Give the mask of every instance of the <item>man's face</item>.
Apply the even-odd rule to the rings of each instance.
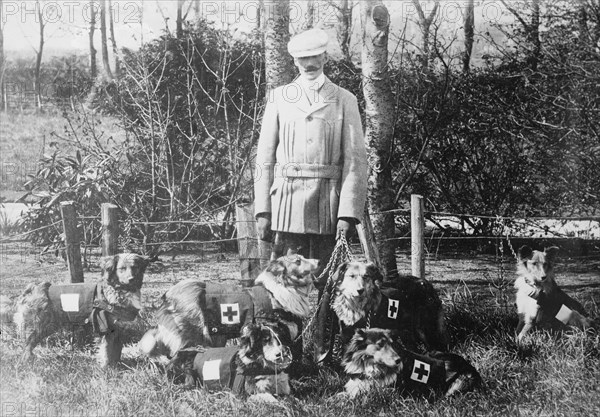
[[[294,62],[298,69],[302,77],[309,81],[317,79],[323,72],[323,68],[327,60],[327,53],[323,53],[318,55],[298,58],[294,58]]]

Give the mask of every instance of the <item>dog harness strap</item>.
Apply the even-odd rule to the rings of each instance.
[[[132,307],[128,308],[110,304],[102,297],[102,298],[99,297],[95,299],[93,303],[94,309],[99,309],[104,310],[114,315],[117,320],[128,321],[134,321],[138,314],[138,310]]]

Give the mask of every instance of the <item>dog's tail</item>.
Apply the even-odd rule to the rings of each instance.
[[[457,393],[464,393],[472,390],[478,387],[482,384],[481,376],[479,374],[476,370],[472,370],[458,375],[451,384],[447,390],[445,396],[451,396]]]
[[[13,323],[13,318],[15,311],[15,301],[6,296],[0,294],[0,321],[1,325]]]

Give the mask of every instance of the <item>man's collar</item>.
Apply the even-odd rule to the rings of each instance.
[[[317,91],[322,87],[326,80],[325,74],[321,73],[316,79],[312,80],[306,80],[304,77],[300,76],[297,79],[297,81],[305,90],[310,91]]]

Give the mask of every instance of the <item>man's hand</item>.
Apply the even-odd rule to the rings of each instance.
[[[269,241],[271,240],[271,223],[270,216],[264,215],[257,215],[257,224],[258,236],[260,240]]]
[[[339,218],[337,224],[337,232],[338,236],[341,232],[346,238],[350,232],[354,229],[355,224],[355,220],[351,218]]]

